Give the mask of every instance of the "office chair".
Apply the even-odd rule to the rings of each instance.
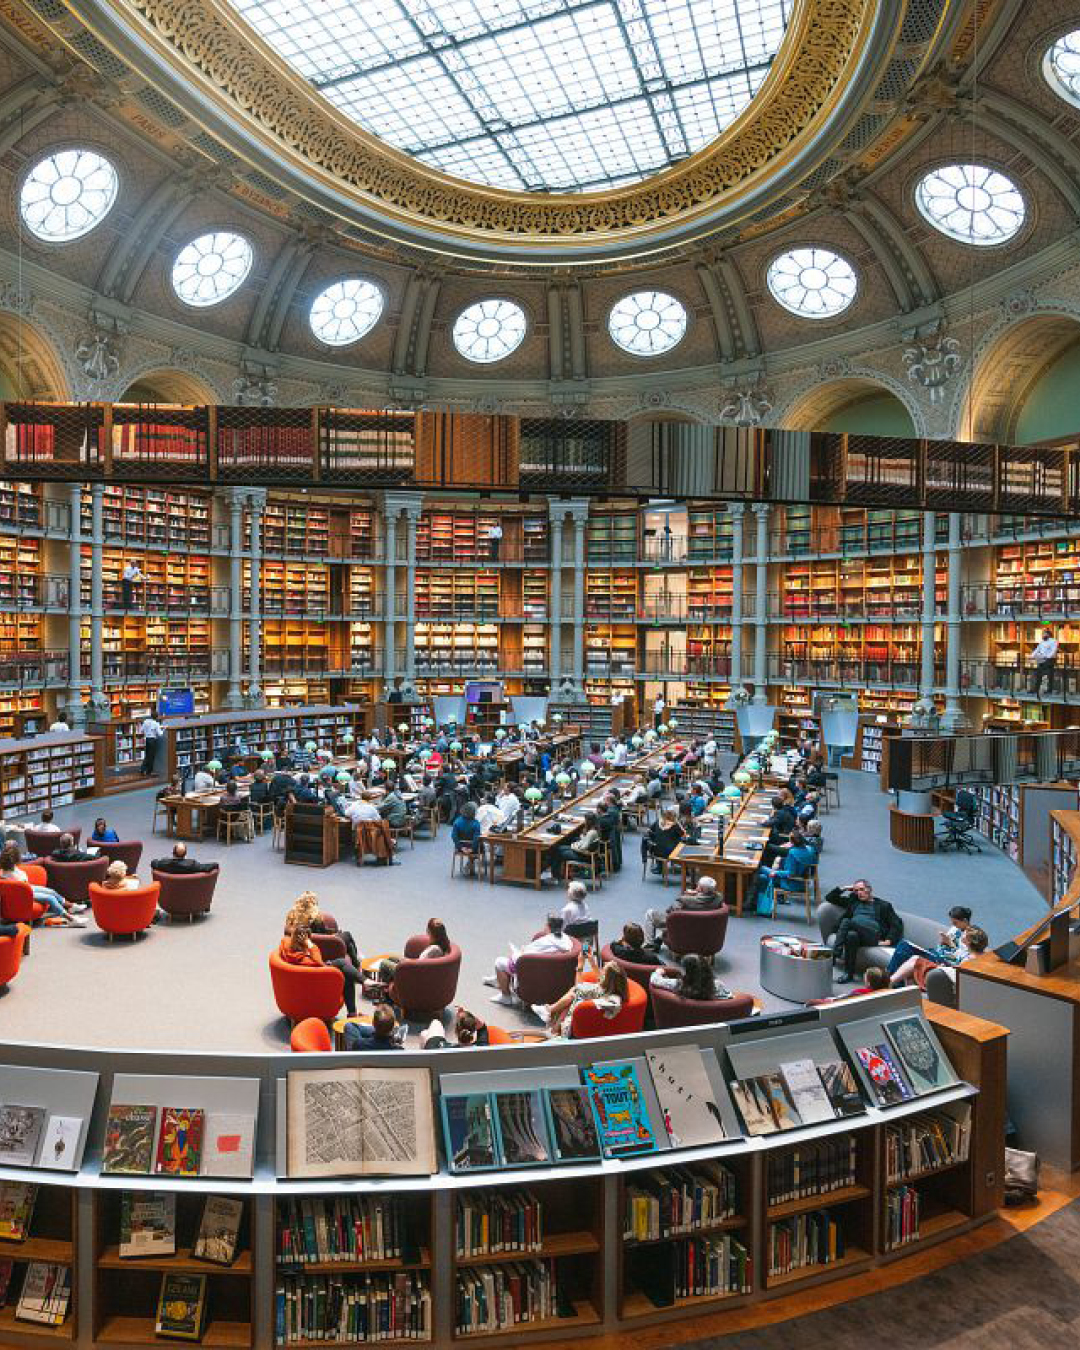
[[[939,851],[953,849],[967,853],[981,853],[981,847],[975,843],[972,837],[975,827],[976,800],[970,792],[962,790],[957,793],[954,810],[941,813],[945,832],[938,835],[936,841]]]

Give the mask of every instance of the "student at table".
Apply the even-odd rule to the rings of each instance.
[[[406,805],[397,788],[396,783],[392,782],[378,807],[379,814],[382,818],[386,819],[391,828],[400,828],[406,824],[408,812]]]
[[[767,869],[761,869],[758,878],[757,914],[763,917],[771,917],[775,891],[779,888],[801,898],[807,885],[810,869],[817,863],[817,853],[808,844],[801,831],[796,827],[791,832],[786,850],[782,858],[776,861]]]
[[[195,793],[210,791],[216,786],[215,778],[209,767],[205,766],[194,774],[191,780],[190,790]]]
[[[465,869],[467,874],[471,875],[475,867],[475,859],[484,845],[482,839],[483,832],[477,819],[475,803],[467,801],[462,804],[460,812],[453,822],[451,833],[454,850],[466,857]]]
[[[656,876],[662,873],[661,862],[667,859],[676,846],[686,838],[686,833],[679,821],[676,810],[667,807],[662,813],[659,820],[652,825],[647,834],[643,836],[641,844],[641,853],[643,864],[651,857],[653,861],[652,871]]]
[[[598,849],[601,842],[597,814],[592,810],[584,812],[582,833],[572,842],[556,844],[551,851],[550,864],[552,875],[557,879],[563,879],[566,865],[571,862],[589,862]]]
[[[108,827],[105,818],[98,818],[95,822],[93,831],[90,837],[90,843],[114,843],[119,842],[119,837],[115,830]]]

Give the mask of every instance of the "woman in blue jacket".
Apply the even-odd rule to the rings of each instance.
[[[817,853],[807,842],[801,831],[793,829],[790,838],[790,845],[782,857],[770,868],[764,871],[759,879],[757,914],[771,918],[774,892],[777,888],[799,896],[803,895],[810,869],[817,861]]]

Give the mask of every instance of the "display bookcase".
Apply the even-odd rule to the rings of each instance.
[[[724,709],[725,697],[714,701],[685,700],[677,703],[669,714],[677,723],[676,731],[679,739],[715,739],[719,750],[723,752],[733,752],[739,743],[736,712]]]
[[[1077,844],[1078,828],[1080,824],[1080,812],[1056,811],[1051,811],[1050,880],[1050,903],[1055,907],[1063,900],[1073,880],[1080,856]]]
[[[122,1190],[108,1190],[94,1194],[95,1263],[94,1344],[131,1345],[162,1345],[154,1330],[162,1277],[169,1273],[207,1276],[206,1311],[199,1343],[209,1346],[246,1347],[253,1345],[253,1316],[254,1228],[250,1201],[245,1200],[235,1259],[229,1266],[196,1258],[193,1254],[207,1192],[188,1194],[176,1191],[176,1253],[170,1256],[158,1254],[124,1257],[119,1254]]]
[[[0,812],[7,818],[39,815],[42,808],[68,806],[75,800],[96,794],[103,779],[101,743],[87,736],[62,733],[49,733],[29,740],[0,741]]]
[[[63,1185],[41,1184],[38,1189],[27,1236],[21,1241],[0,1240],[0,1260],[10,1259],[14,1264],[5,1299],[0,1302],[0,1336],[5,1344],[20,1344],[19,1336],[31,1337],[33,1344],[43,1340],[72,1342],[78,1333],[77,1279],[77,1253],[76,1190]],[[61,1325],[55,1326],[16,1319],[16,1310],[28,1266],[33,1262],[44,1262],[72,1268],[71,1298],[67,1315]],[[28,1175],[26,1180],[37,1180]]]

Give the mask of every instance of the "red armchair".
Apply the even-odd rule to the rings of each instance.
[[[410,936],[405,945],[404,957],[397,965],[390,988],[390,995],[393,1002],[402,1009],[406,1021],[428,1020],[440,1014],[455,999],[462,956],[460,948],[451,942],[450,953],[421,960],[418,955],[430,944],[430,938],[425,934]]]
[[[40,921],[47,911],[47,906],[35,900],[31,884],[15,880],[0,880],[0,920],[7,923],[21,923],[29,926]]]
[[[214,871],[180,874],[152,870],[152,879],[160,885],[159,906],[171,919],[175,917],[187,917],[189,922],[197,915],[201,916],[209,912],[219,873],[216,867]]]
[[[319,949],[324,961],[348,958],[348,950],[344,939],[337,933],[314,933],[310,934],[312,943]]]
[[[16,935],[8,937],[0,937],[0,986],[6,986],[18,972],[25,945],[29,938],[30,930],[28,926],[20,923]]]
[[[277,948],[269,956],[269,967],[274,998],[280,1012],[293,1024],[313,1016],[325,1022],[331,1021],[337,1017],[343,1003],[344,975],[334,966],[303,966],[290,964],[281,958]]]
[[[629,979],[640,985],[647,993],[652,972],[659,967],[655,964],[640,964],[615,957],[612,953],[610,944],[605,944],[600,953],[602,963],[606,964],[612,961],[619,965]]]
[[[117,935],[130,935],[134,942],[140,933],[151,927],[157,910],[160,887],[156,881],[134,889],[111,889],[92,882],[88,888],[95,921],[100,929],[111,939]]]
[[[143,849],[142,841],[133,841],[103,842],[96,843],[92,840],[89,845],[98,849],[99,855],[107,857],[110,861],[117,860],[123,861],[126,865],[129,873],[137,872]]]
[[[24,834],[27,851],[39,857],[48,857],[56,847],[62,834],[69,833],[77,846],[81,837],[81,827],[77,826],[58,831],[45,831],[32,827],[27,827]]]
[[[698,954],[709,958],[721,951],[725,940],[730,909],[724,903],[719,908],[704,910],[674,909],[667,915],[665,941],[669,950],[676,955]]]
[[[576,939],[571,939],[571,951],[536,954],[523,954],[517,958],[515,970],[516,985],[518,996],[528,1006],[534,1004],[549,1004],[555,1002],[572,987],[576,979],[577,965],[581,948]]]
[[[27,880],[31,886],[45,886],[49,885],[46,869],[42,864],[34,863],[20,862],[20,869],[26,876]]]
[[[571,1038],[575,1040],[636,1033],[643,1030],[648,1003],[646,991],[634,980],[628,978],[628,994],[621,1010],[612,1018],[605,1017],[592,1000],[581,1001],[575,1006],[571,1015]],[[597,976],[591,972],[582,979],[595,983]]]
[[[89,900],[89,890],[92,883],[103,883],[110,861],[107,857],[100,856],[77,862],[58,862],[49,857],[45,862],[47,883],[67,901],[85,903]]]
[[[654,987],[650,991],[653,1012],[657,1029],[684,1027],[732,1021],[751,1016],[754,1006],[753,996],[746,994],[735,994],[730,999],[704,1000],[687,999],[672,991]]]
[[[309,1017],[298,1023],[293,1027],[290,1038],[290,1047],[293,1053],[325,1053],[334,1050],[330,1033],[324,1021],[315,1017]]]

